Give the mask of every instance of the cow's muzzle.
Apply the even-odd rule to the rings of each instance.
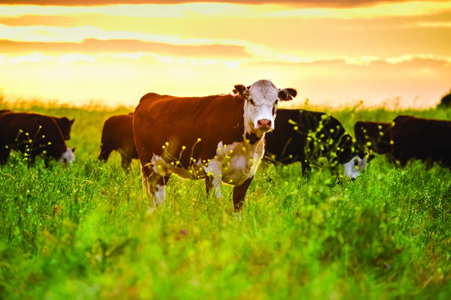
[[[271,129],[272,121],[267,119],[260,119],[262,120],[258,120],[257,125],[258,125],[258,129],[261,130],[269,130]]]

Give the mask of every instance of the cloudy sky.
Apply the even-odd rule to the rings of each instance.
[[[297,103],[302,104],[307,97],[312,104],[351,105],[362,99],[368,105],[381,104],[422,107],[434,106],[451,87],[451,1],[295,0],[280,1],[270,0],[189,1],[185,0],[133,0],[124,5],[122,0],[17,0],[0,0],[0,87],[7,98],[14,97],[36,98],[83,104],[92,100],[110,105],[135,105],[143,94],[151,92],[184,96],[229,93],[235,84],[250,84],[259,79],[271,79],[278,87],[294,87],[299,91]]]

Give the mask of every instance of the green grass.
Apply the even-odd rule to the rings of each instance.
[[[206,200],[203,181],[184,181],[173,176],[168,186],[165,206],[150,215],[146,214],[147,204],[142,194],[139,164],[135,160],[131,173],[121,170],[119,155],[114,153],[107,164],[97,162],[102,124],[110,115],[130,112],[130,109],[103,110],[96,108],[49,107],[41,104],[0,104],[0,108],[28,110],[76,119],[68,146],[77,147],[76,161],[71,168],[63,168],[54,163],[47,169],[41,159],[29,169],[19,155],[12,156],[6,165],[0,167],[0,299],[230,299],[398,299],[407,298],[430,299],[449,299],[451,292],[451,172],[435,166],[428,171],[420,162],[413,162],[403,169],[396,169],[382,157],[377,157],[355,181],[338,184],[327,170],[314,172],[308,177],[303,177],[298,164],[282,167],[267,165],[261,167],[247,194],[245,207],[240,215],[233,213],[230,187],[223,186],[223,200]],[[332,113],[351,131],[356,120],[389,121],[399,114],[410,114],[428,118],[451,119],[451,110],[400,111],[347,109]]]

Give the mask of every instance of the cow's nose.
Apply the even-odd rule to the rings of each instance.
[[[262,120],[258,120],[257,124],[259,129],[267,129],[271,128],[271,120],[265,119],[260,119]]]

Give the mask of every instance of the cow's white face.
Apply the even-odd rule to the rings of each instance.
[[[244,106],[244,124],[246,133],[253,133],[260,137],[265,133],[269,131],[274,130],[277,108],[279,101],[286,101],[290,100],[297,95],[296,90],[287,88],[288,89],[279,90],[270,80],[260,80],[247,87],[240,85],[235,85],[234,93],[238,94],[242,98],[246,100]]]
[[[72,149],[68,148],[67,149],[62,155],[59,159],[58,162],[63,165],[71,165],[75,159],[75,153],[74,155],[75,148]]]
[[[354,157],[348,162],[343,164],[345,176],[348,177],[355,179],[360,173],[367,165],[367,160],[366,156],[362,158],[361,159],[358,155]]]

